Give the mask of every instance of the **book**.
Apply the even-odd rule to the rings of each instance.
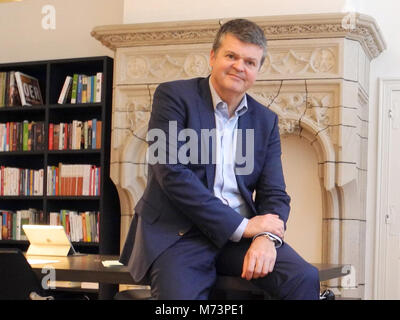
[[[28,75],[21,72],[15,72],[15,76],[17,84],[21,102],[22,106],[41,105],[43,104],[40,88],[39,82],[37,78]]]
[[[82,75],[82,84],[81,99],[81,103],[86,103],[88,102],[87,98],[88,82],[88,77],[86,75]]]
[[[60,124],[54,124],[53,131],[53,146],[52,150],[59,150],[59,142],[60,128]]]
[[[97,119],[93,118],[95,119],[92,119],[92,134],[91,139],[92,137],[91,145],[91,149],[95,149],[96,147],[96,137],[97,123]]]
[[[58,100],[58,104],[63,104],[67,102],[67,99],[72,86],[72,80],[73,80],[71,76],[67,76],[65,80]]]
[[[78,78],[78,74],[73,74],[72,86],[71,95],[71,99],[70,103],[73,104],[77,103],[77,94]]]
[[[44,139],[45,135],[44,128],[44,123],[43,121],[39,121],[35,123],[34,127],[33,138],[33,143],[32,141],[33,146],[33,150],[42,151],[43,151],[45,147],[45,143]]]
[[[82,80],[84,76],[85,75],[79,74],[78,74],[77,91],[77,101],[76,101],[78,104],[82,103],[82,91],[83,85]]]
[[[53,145],[54,139],[53,141],[54,135],[54,125],[53,123],[49,123],[48,134],[48,150],[53,150]]]
[[[33,131],[35,127],[35,122],[29,122],[28,125],[28,140],[27,144],[28,150],[29,151],[33,150],[33,141],[34,135]]]
[[[9,72],[8,81],[6,95],[6,106],[20,106],[21,102],[17,84],[15,76],[15,71],[11,71]]]
[[[5,95],[6,91],[7,73],[5,72],[0,72],[0,107],[4,107],[6,105],[5,101],[6,93]]]
[[[96,95],[94,103],[95,102],[101,102],[102,90],[102,80],[103,82],[102,76],[103,76],[102,72],[98,72],[96,75]]]
[[[94,98],[94,90],[93,92],[94,88],[94,80],[95,76],[91,76],[89,77],[88,86],[88,99],[87,97],[88,102],[93,103],[94,101],[93,96]]]
[[[29,128],[29,124],[28,120],[24,120],[23,123],[23,131],[22,138],[23,136],[22,150],[25,151],[29,151],[28,146],[29,131],[28,126]]]
[[[101,141],[102,129],[101,131],[102,126],[102,122],[101,120],[97,120],[96,125],[96,149],[101,149]]]

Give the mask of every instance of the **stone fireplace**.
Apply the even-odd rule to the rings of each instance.
[[[268,40],[268,53],[255,85],[248,93],[279,115],[283,153],[282,157],[289,193],[292,198],[292,210],[288,225],[288,242],[311,262],[352,264],[352,275],[323,283],[343,296],[363,297],[365,278],[364,270],[365,264],[366,197],[368,141],[369,85],[369,65],[386,47],[378,27],[371,17],[355,13],[326,14],[263,17],[251,18],[263,28]],[[164,23],[101,26],[93,28],[92,35],[106,46],[115,50],[111,164],[111,177],[117,187],[121,203],[121,241],[124,241],[136,204],[146,186],[145,139],[154,90],[159,83],[177,79],[207,76],[210,71],[208,62],[213,38],[223,20],[205,20]]]

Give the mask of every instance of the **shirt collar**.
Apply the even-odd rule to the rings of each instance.
[[[218,94],[213,86],[211,81],[211,77],[209,77],[209,85],[212,99],[213,105],[214,110],[222,103],[226,105],[226,102],[223,101]],[[240,116],[244,114],[248,110],[246,93],[237,107],[235,111],[235,116]]]

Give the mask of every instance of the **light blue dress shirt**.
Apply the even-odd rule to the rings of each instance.
[[[220,199],[223,203],[229,206],[241,214],[244,218],[241,223],[229,239],[237,243],[241,239],[245,229],[251,216],[251,211],[241,194],[238,187],[235,172],[235,161],[238,121],[240,116],[247,112],[248,108],[246,94],[236,109],[234,115],[230,117],[227,103],[222,100],[217,93],[212,85],[210,77],[209,84],[215,113],[216,131],[216,168],[214,184],[214,195]],[[271,236],[281,244],[281,238],[269,233],[263,233]]]

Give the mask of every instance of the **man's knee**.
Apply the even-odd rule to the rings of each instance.
[[[317,268],[310,264],[306,264],[304,267],[299,269],[296,275],[296,279],[297,285],[294,286],[295,291],[292,291],[293,297],[290,299],[319,299],[320,287],[319,272]]]
[[[318,283],[319,285],[319,272],[317,268],[310,264],[309,264],[304,268],[303,272],[303,276],[304,280],[305,281],[309,283]]]

